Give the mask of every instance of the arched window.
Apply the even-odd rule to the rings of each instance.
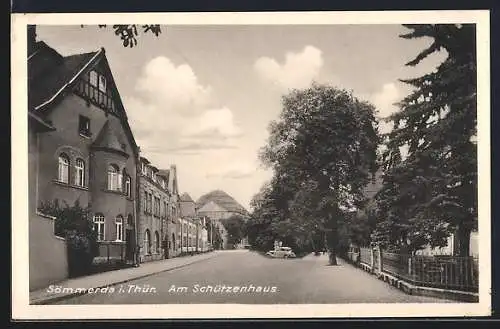
[[[98,241],[103,241],[105,237],[105,217],[101,214],[96,214],[93,219],[94,225],[94,229],[97,233],[97,237]]]
[[[144,235],[144,243],[145,253],[147,254],[151,254],[151,241],[150,232],[147,228]]]
[[[127,218],[127,224],[131,226],[133,225],[133,218],[131,214],[129,214]]]
[[[83,159],[77,159],[75,163],[75,185],[83,187],[85,186],[85,163]]]
[[[120,191],[121,189],[121,174],[120,174],[117,166],[113,164],[108,167],[108,189],[112,191]]]
[[[125,192],[128,197],[131,197],[131,177],[127,175],[125,178]]]
[[[116,241],[123,241],[123,217],[120,215],[119,215],[115,218],[116,236]]]
[[[64,153],[59,156],[58,161],[58,180],[61,182],[65,183],[69,183],[69,170],[70,162],[69,157],[65,154]]]
[[[154,241],[155,251],[156,253],[160,253],[160,239],[159,234],[156,230],[155,232]]]

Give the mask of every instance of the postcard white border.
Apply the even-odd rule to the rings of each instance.
[[[490,37],[489,10],[466,10],[462,11],[412,11],[340,12],[244,13],[188,13],[62,14],[11,14],[12,31],[11,40],[12,118],[12,249],[12,318],[16,320],[96,319],[111,319],[248,318],[387,317],[436,317],[459,316],[487,316],[491,314],[491,264],[490,153]],[[456,23],[477,23],[478,95],[478,116],[479,224],[480,272],[479,303],[419,304],[325,304],[285,305],[197,304],[133,305],[29,305],[28,220],[27,202],[28,188],[27,115],[27,67],[26,63],[27,43],[26,28],[27,24],[49,25],[104,24],[114,24],[219,25],[243,24],[252,25],[279,25],[360,24]]]

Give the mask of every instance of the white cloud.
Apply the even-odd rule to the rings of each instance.
[[[223,138],[236,137],[240,136],[242,132],[240,128],[235,123],[232,111],[226,107],[218,109],[211,109],[204,112],[194,120],[191,123],[183,133],[184,136],[197,137],[219,137]]]
[[[205,107],[211,102],[212,92],[210,87],[200,85],[197,77],[190,66],[186,64],[182,64],[177,66],[169,59],[165,57],[157,57],[146,64],[143,70],[143,74],[137,81],[136,88],[140,93],[146,97],[155,99],[158,103],[175,110],[178,114],[184,114],[184,110],[190,113],[194,110]]]
[[[203,151],[234,148],[234,139],[243,133],[235,122],[233,112],[227,107],[214,107],[217,103],[212,94],[211,87],[202,85],[191,67],[186,64],[176,66],[171,60],[165,57],[156,57],[146,64],[136,83],[136,90],[137,94],[133,97],[123,98],[134,134],[142,150],[149,152],[169,154],[175,153],[188,154],[198,154]]]
[[[400,100],[402,95],[400,91],[394,83],[387,83],[382,86],[381,90],[369,97],[370,100],[373,104],[378,112],[378,116],[380,120],[379,128],[379,132],[386,133],[392,130],[392,123],[386,123],[381,119],[386,118],[396,111],[397,111],[397,107],[394,104]]]
[[[206,177],[210,178],[211,177],[218,177],[228,179],[238,179],[247,178],[252,176],[258,172],[258,168],[257,164],[243,161],[233,161],[227,165],[219,166],[207,172]]]
[[[312,46],[307,46],[299,53],[288,52],[285,56],[285,62],[281,64],[274,59],[267,57],[261,57],[255,62],[254,67],[257,72],[262,78],[278,85],[283,88],[305,88],[309,86],[313,80],[317,78],[324,63],[321,50]]]

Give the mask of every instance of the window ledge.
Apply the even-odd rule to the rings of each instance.
[[[53,180],[52,182],[57,185],[69,188],[79,189],[80,190],[89,191],[89,188],[86,186],[81,186],[68,183],[63,182],[58,180]]]
[[[112,190],[105,188],[102,190],[107,193],[117,194],[118,195],[123,196],[127,196],[122,191],[118,190]]]
[[[79,133],[79,136],[86,139],[90,139],[92,138],[92,134],[91,133],[87,135],[88,134]]]

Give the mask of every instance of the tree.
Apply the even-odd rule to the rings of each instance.
[[[207,218],[206,222],[206,226],[208,238],[212,247],[216,249],[221,249],[222,247],[222,242],[223,244],[222,238],[217,222],[209,218]]]
[[[133,24],[131,25],[113,25],[112,27],[114,30],[115,35],[119,37],[122,41],[124,47],[128,47],[132,48],[137,45],[137,38],[139,35],[139,28],[143,34],[151,33],[157,37],[162,33],[160,25],[141,25]],[[98,25],[99,28],[107,28],[107,25]]]
[[[246,229],[245,227],[246,223],[242,216],[234,215],[226,219],[223,219],[221,222],[228,234],[228,244],[233,245],[239,244],[246,234]]]
[[[362,192],[370,174],[376,174],[376,151],[379,141],[374,107],[369,103],[358,100],[349,92],[326,85],[314,84],[309,88],[304,90],[293,90],[283,97],[283,107],[280,117],[270,125],[270,136],[268,144],[261,152],[261,158],[265,165],[274,169],[276,181],[281,183],[280,187],[285,187],[285,193],[279,197],[279,205],[275,205],[285,219],[315,227],[325,234],[330,254],[330,264],[335,265],[339,238],[339,223],[343,221],[346,211],[354,208],[363,199]],[[293,213],[301,215],[295,216],[290,212],[289,203],[293,204]],[[310,191],[300,196],[303,189]]]
[[[443,245],[448,234],[454,231],[458,237],[456,254],[468,256],[470,234],[477,224],[477,149],[475,141],[477,122],[475,28],[474,24],[427,24],[423,25],[405,25],[411,32],[400,36],[406,39],[431,38],[432,44],[405,65],[415,66],[431,54],[443,50],[447,52],[447,57],[434,71],[417,78],[401,80],[414,88],[413,92],[399,103],[400,110],[388,118],[395,126],[386,137],[387,152],[383,155],[386,174],[383,188],[377,198],[380,209],[380,222],[374,236],[388,245],[404,245],[414,250],[428,243],[434,246]],[[408,156],[403,160],[399,148],[408,145]]]

